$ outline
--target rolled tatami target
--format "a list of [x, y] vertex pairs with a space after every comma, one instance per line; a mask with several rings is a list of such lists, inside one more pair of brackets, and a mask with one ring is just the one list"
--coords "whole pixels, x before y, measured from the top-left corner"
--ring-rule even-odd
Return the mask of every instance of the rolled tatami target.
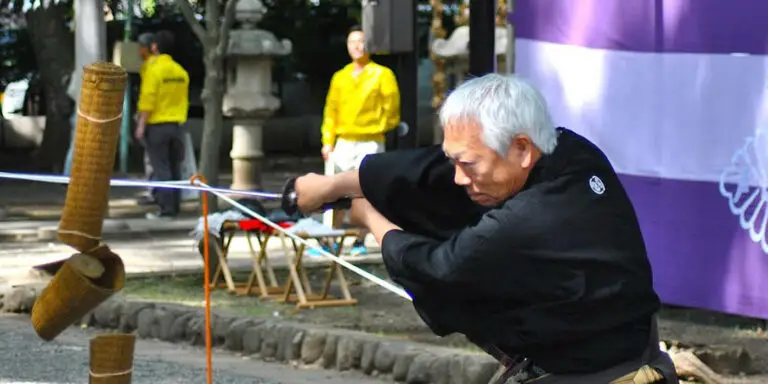
[[90, 342], [90, 361], [89, 384], [130, 384], [132, 379], [135, 343], [136, 337], [134, 334], [104, 334], [94, 337]]
[[126, 71], [119, 66], [106, 62], [97, 62], [84, 66], [78, 111], [77, 126], [75, 130], [73, 157], [70, 179], [58, 232], [58, 239], [82, 252], [92, 249], [100, 243], [104, 216], [107, 211], [111, 176], [114, 165], [121, 124], [123, 101], [127, 76]]
[[35, 302], [31, 314], [31, 321], [38, 336], [47, 341], [51, 340], [95, 308], [123, 287], [125, 279], [125, 267], [120, 257], [113, 253], [105, 244], [85, 254], [77, 254], [65, 261]]

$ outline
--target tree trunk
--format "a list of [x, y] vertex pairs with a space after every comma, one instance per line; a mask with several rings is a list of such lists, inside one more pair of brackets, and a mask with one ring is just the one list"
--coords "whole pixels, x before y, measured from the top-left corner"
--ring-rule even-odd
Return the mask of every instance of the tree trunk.
[[46, 99], [46, 122], [41, 145], [35, 157], [36, 169], [41, 171], [46, 170], [60, 173], [68, 147], [71, 127], [69, 121], [73, 108], [73, 103], [66, 92], [67, 84], [65, 80], [72, 73], [74, 57], [74, 44], [73, 35], [66, 26], [64, 17], [70, 6], [61, 4], [37, 8], [26, 13], [26, 19], [27, 25], [32, 27], [28, 29]]
[[[217, 57], [216, 52], [205, 52], [206, 73], [202, 98], [204, 110], [204, 122], [202, 139], [201, 143], [200, 170], [202, 174], [207, 180], [209, 185], [214, 186], [219, 184], [219, 164], [223, 117], [222, 107], [223, 99], [223, 86], [221, 57]], [[217, 201], [212, 194], [208, 194], [209, 211], [217, 211]]]

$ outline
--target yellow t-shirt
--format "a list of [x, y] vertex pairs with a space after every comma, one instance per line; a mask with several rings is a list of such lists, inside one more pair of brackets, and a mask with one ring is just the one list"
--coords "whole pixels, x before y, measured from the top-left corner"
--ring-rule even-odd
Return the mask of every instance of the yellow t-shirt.
[[141, 83], [138, 103], [137, 107], [140, 112], [150, 112], [147, 124], [172, 123], [186, 123], [189, 105], [189, 77], [187, 71], [166, 54], [160, 54], [147, 61], [146, 67], [141, 68]]
[[323, 123], [321, 128], [323, 145], [333, 145], [338, 137], [353, 141], [384, 141], [384, 134], [398, 125], [400, 121], [400, 95], [396, 78], [391, 69], [370, 61], [356, 78], [353, 73], [355, 64], [350, 63], [333, 75], [324, 110]]

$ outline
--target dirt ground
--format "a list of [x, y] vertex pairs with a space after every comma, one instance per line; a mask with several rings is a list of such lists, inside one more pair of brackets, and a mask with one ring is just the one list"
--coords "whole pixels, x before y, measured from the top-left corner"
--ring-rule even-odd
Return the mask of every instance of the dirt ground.
[[[219, 288], [212, 292], [212, 306], [251, 315], [275, 317], [342, 328], [358, 330], [416, 341], [440, 345], [472, 349], [476, 348], [461, 335], [452, 335], [441, 338], [433, 335], [414, 311], [410, 303], [351, 272], [344, 273], [351, 285], [350, 292], [359, 301], [356, 306], [297, 309], [295, 305], [249, 297], [232, 295]], [[750, 382], [768, 382], [768, 334], [765, 329], [765, 320], [752, 319], [700, 310], [682, 308], [664, 307], [660, 314], [660, 331], [662, 339], [694, 346], [718, 346], [743, 347], [752, 358]], [[202, 275], [166, 278], [134, 278], [128, 280], [124, 293], [130, 298], [172, 302], [193, 305], [203, 305]], [[318, 293], [325, 277], [325, 269], [313, 269], [308, 273], [313, 289]], [[387, 275], [382, 266], [363, 266], [362, 268], [384, 279]], [[284, 282], [286, 272], [277, 270], [278, 282]], [[235, 281], [247, 281], [247, 275], [235, 274]], [[332, 294], [339, 295], [338, 287], [332, 287]]]

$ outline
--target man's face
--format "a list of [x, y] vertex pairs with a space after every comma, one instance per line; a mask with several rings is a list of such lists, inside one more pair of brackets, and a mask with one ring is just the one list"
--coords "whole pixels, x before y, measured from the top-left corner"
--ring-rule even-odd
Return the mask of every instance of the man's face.
[[523, 135], [519, 135], [512, 140], [507, 156], [503, 157], [484, 143], [481, 136], [482, 132], [479, 124], [472, 121], [457, 120], [448, 124], [444, 127], [443, 149], [455, 167], [454, 183], [465, 188], [470, 198], [475, 202], [484, 206], [496, 206], [520, 191], [524, 185], [536, 157], [536, 150], [529, 138]]
[[365, 42], [364, 35], [361, 31], [356, 31], [349, 34], [347, 41], [348, 52], [352, 60], [358, 60], [362, 58], [366, 57], [365, 46]]
[[143, 45], [140, 45], [139, 48], [139, 53], [142, 59], [145, 60], [151, 55], [151, 52], [149, 48]]

